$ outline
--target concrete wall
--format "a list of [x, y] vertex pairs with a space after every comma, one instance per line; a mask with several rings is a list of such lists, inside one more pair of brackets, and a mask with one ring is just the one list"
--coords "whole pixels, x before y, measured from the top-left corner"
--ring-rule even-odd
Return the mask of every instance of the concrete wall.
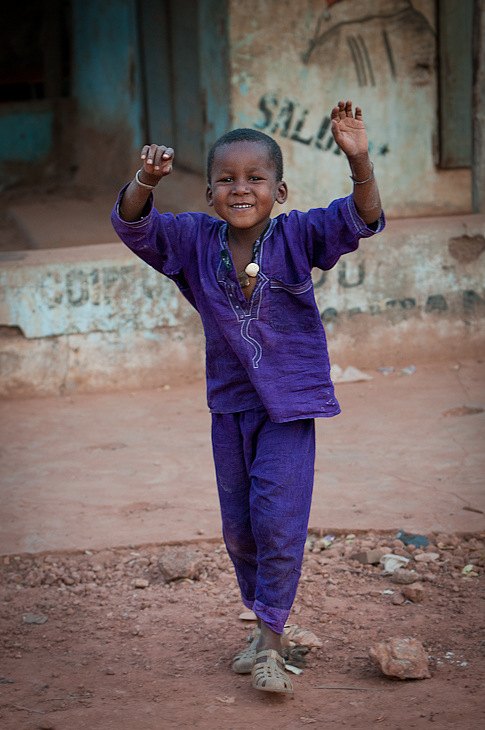
[[362, 107], [387, 216], [425, 216], [471, 212], [471, 169], [442, 170], [437, 167], [439, 122], [435, 8], [434, 0], [342, 0], [327, 4], [319, 0], [248, 0], [243, 3], [230, 0], [231, 83], [233, 126], [257, 127], [274, 136], [283, 148], [287, 180], [290, 192], [287, 207], [303, 209], [322, 205], [351, 191], [347, 161], [333, 142], [329, 121], [331, 109], [339, 99], [350, 99]]
[[331, 272], [314, 277], [316, 298], [328, 336], [333, 361], [343, 365], [353, 364], [370, 368], [382, 365], [413, 364], [445, 359], [475, 357], [485, 352], [485, 215], [398, 220], [390, 221], [382, 234], [364, 241], [356, 253], [342, 258]]
[[202, 376], [204, 345], [198, 316], [177, 293], [171, 282], [140, 261], [121, 244], [105, 244], [78, 248], [0, 254], [0, 356], [1, 392], [10, 395], [48, 395], [79, 390], [84, 392], [149, 387]]
[[[203, 376], [204, 342], [198, 315], [178, 293], [173, 284], [140, 261], [119, 243], [77, 248], [0, 254], [0, 365], [2, 394], [24, 396], [70, 392], [152, 387]], [[438, 359], [463, 359], [483, 354], [485, 322], [485, 216], [472, 216], [392, 221], [384, 233], [373, 239], [363, 241], [359, 252], [343, 258], [333, 270], [324, 274], [316, 269], [314, 278], [316, 297], [327, 330], [332, 361], [342, 365], [373, 368], [382, 365], [408, 365]]]

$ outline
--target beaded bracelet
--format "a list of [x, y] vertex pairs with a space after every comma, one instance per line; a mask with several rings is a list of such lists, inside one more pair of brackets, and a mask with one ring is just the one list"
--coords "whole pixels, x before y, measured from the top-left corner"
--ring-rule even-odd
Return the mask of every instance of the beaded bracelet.
[[141, 172], [141, 168], [136, 174], [135, 176], [135, 180], [138, 185], [143, 188], [148, 190], [152, 190], [156, 188], [158, 184], [158, 183], [155, 185], [151, 185], [143, 183], [139, 178], [139, 172]]
[[357, 181], [351, 174], [350, 178], [354, 183], [355, 184], [359, 185], [364, 184], [370, 181], [374, 176], [374, 165], [371, 161], [372, 171], [370, 177], [363, 181]]

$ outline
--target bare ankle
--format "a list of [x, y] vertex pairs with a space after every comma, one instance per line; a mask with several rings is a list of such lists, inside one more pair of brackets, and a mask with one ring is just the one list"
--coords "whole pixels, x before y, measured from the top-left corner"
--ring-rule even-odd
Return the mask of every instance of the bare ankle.
[[260, 623], [261, 633], [256, 650], [260, 651], [273, 649], [280, 653], [285, 645], [282, 640], [282, 635], [273, 631], [262, 621]]

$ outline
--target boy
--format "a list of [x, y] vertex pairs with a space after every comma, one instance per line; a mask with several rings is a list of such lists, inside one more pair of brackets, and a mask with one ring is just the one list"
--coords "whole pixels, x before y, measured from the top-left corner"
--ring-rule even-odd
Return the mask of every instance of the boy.
[[257, 614], [260, 633], [247, 648], [234, 658], [233, 670], [240, 673], [251, 672], [253, 687], [266, 692], [293, 692], [282, 658], [285, 626], [297, 589], [307, 531], [313, 483], [315, 449], [314, 417], [330, 417], [340, 412], [332, 386], [324, 331], [313, 294], [310, 268], [332, 269], [341, 255], [356, 249], [360, 238], [370, 236], [385, 226], [379, 195], [368, 153], [367, 137], [359, 106], [353, 115], [351, 101], [338, 103], [331, 114], [334, 139], [348, 158], [354, 183], [353, 195], [330, 204], [327, 208], [269, 218], [275, 202], [285, 203], [287, 194], [280, 148], [273, 139], [255, 130], [234, 130], [218, 140], [209, 153], [207, 201], [222, 220], [201, 213], [159, 214], [153, 207], [151, 191], [172, 169], [174, 151], [164, 146], [146, 145], [142, 151], [143, 168], [122, 192], [111, 219], [120, 238], [143, 260], [172, 279], [200, 314], [205, 331], [208, 404], [212, 414], [212, 439], [225, 542], [234, 564], [244, 604]]

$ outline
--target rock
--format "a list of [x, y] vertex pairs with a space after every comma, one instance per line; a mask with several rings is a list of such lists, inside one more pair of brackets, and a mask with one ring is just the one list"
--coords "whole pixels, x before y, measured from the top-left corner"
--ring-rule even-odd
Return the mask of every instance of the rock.
[[419, 679], [430, 678], [428, 666], [428, 658], [420, 641], [413, 638], [394, 638], [386, 642], [379, 643], [369, 649], [369, 657], [374, 664], [387, 676], [394, 677], [400, 679]]
[[418, 562], [433, 562], [439, 559], [439, 553], [433, 552], [427, 552], [425, 553], [421, 553], [413, 556], [417, 563]]
[[45, 623], [48, 619], [49, 618], [45, 616], [28, 613], [28, 614], [23, 615], [23, 622], [27, 624], [36, 624], [41, 625]]
[[395, 605], [403, 605], [406, 601], [406, 599], [402, 593], [401, 593], [393, 595], [391, 601], [394, 606]]
[[150, 582], [146, 579], [135, 579], [133, 582], [133, 587], [139, 589], [144, 589], [148, 587]]
[[419, 576], [415, 571], [401, 568], [397, 568], [391, 576], [391, 582], [395, 584], [406, 585], [414, 583], [418, 580]]
[[201, 567], [201, 559], [198, 555], [181, 546], [167, 548], [158, 558], [158, 567], [163, 578], [167, 582], [182, 578], [198, 579]]
[[407, 549], [401, 548], [397, 548], [392, 552], [396, 555], [410, 559], [413, 557], [411, 553]]
[[253, 611], [249, 610], [248, 611], [242, 612], [239, 616], [238, 618], [245, 621], [256, 621], [257, 617]]
[[295, 628], [287, 632], [288, 638], [296, 644], [299, 644], [311, 648], [315, 647], [320, 648], [324, 645], [322, 642], [312, 631], [302, 628], [295, 627]]
[[406, 600], [409, 600], [415, 603], [419, 603], [423, 601], [425, 594], [424, 590], [421, 583], [412, 583], [414, 584], [403, 586], [402, 593]]
[[91, 557], [90, 561], [93, 565], [97, 564], [101, 564], [103, 567], [108, 568], [112, 567], [117, 563], [117, 559], [115, 554], [108, 550], [104, 550]]
[[41, 581], [41, 577], [36, 571], [32, 570], [26, 575], [25, 581], [28, 586], [33, 587], [37, 587], [40, 585]]
[[106, 667], [108, 668], [104, 669], [104, 674], [107, 675], [115, 675], [115, 671], [110, 667]]
[[53, 721], [50, 720], [46, 718], [42, 718], [44, 719], [41, 719], [38, 725], [39, 730], [56, 730], [56, 726]]
[[436, 537], [436, 544], [440, 543], [446, 546], [457, 547], [460, 543], [459, 538], [455, 535], [450, 535], [442, 533]]
[[150, 563], [150, 559], [144, 556], [137, 558], [135, 562], [135, 565], [139, 567], [148, 567]]
[[387, 552], [387, 550], [379, 548], [374, 549], [352, 554], [350, 557], [351, 560], [355, 560], [362, 564], [366, 565], [373, 564], [378, 564], [381, 559]]

